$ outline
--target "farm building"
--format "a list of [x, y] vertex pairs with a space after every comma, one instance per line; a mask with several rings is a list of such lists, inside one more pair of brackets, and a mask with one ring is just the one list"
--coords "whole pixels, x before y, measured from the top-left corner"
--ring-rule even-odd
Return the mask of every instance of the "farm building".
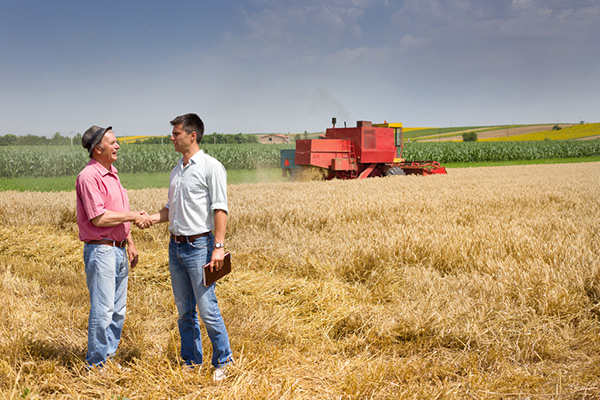
[[266, 135], [261, 135], [258, 139], [259, 143], [264, 144], [283, 144], [291, 142], [288, 136], [289, 135], [279, 134], [270, 134]]

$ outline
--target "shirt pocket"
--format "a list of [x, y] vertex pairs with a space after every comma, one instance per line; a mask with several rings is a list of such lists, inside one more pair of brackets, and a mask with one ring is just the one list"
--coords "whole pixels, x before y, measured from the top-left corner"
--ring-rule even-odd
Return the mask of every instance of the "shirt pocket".
[[201, 201], [206, 202], [205, 200], [208, 196], [208, 191], [206, 186], [201, 183], [199, 179], [191, 177], [185, 177], [182, 181], [182, 193], [185, 199], [196, 203]]

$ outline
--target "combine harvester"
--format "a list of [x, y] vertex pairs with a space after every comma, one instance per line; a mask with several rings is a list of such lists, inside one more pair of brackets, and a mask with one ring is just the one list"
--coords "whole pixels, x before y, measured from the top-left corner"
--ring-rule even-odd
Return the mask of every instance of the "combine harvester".
[[436, 161], [407, 161], [402, 158], [403, 142], [402, 123], [393, 123], [373, 124], [369, 121], [357, 121], [357, 127], [335, 128], [336, 118], [332, 118], [333, 127], [326, 130], [325, 136], [319, 139], [296, 140], [296, 149], [281, 150], [281, 165], [283, 177], [294, 176], [300, 173], [303, 167], [317, 167], [321, 169], [323, 177], [327, 179], [360, 179], [371, 177], [398, 175], [416, 175], [447, 174], [446, 169]]

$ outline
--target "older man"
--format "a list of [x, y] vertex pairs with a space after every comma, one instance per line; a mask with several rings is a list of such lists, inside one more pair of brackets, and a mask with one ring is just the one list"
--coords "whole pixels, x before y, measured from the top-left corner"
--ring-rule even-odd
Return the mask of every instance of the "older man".
[[82, 138], [82, 145], [89, 151], [90, 161], [77, 177], [76, 185], [77, 201], [77, 219], [80, 240], [84, 242], [84, 262], [91, 305], [88, 323], [88, 345], [86, 362], [89, 367], [102, 367], [116, 352], [121, 336], [125, 315], [129, 264], [133, 269], [138, 261], [138, 253], [130, 233], [131, 222], [141, 225], [149, 224], [149, 216], [143, 211], [135, 212], [130, 210], [127, 193], [121, 184], [116, 169], [112, 164], [117, 158], [117, 152], [120, 147], [111, 127], [103, 128], [94, 125], [85, 132]]

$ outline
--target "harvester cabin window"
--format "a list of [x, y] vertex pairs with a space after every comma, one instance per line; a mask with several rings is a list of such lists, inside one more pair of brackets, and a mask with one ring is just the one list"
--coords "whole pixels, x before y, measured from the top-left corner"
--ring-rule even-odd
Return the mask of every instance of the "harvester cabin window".
[[376, 147], [376, 140], [375, 129], [364, 129], [363, 132], [363, 149], [375, 149]]

